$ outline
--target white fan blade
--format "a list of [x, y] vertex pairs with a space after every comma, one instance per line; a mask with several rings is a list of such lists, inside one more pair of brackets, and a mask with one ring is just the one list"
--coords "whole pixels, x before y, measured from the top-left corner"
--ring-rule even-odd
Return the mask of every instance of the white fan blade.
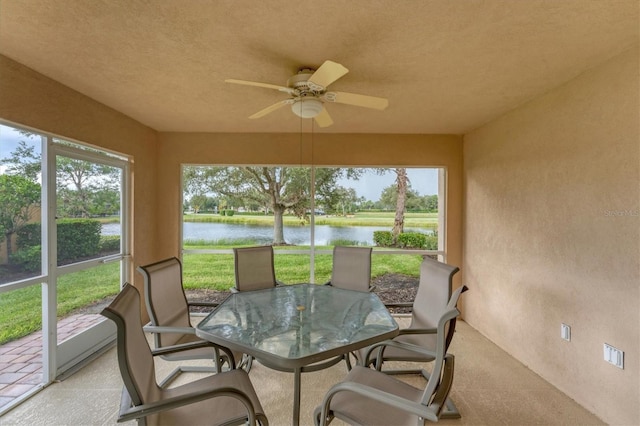
[[228, 83], [238, 84], [252, 86], [265, 88], [278, 90], [284, 92], [291, 94], [293, 93], [293, 89], [287, 87], [266, 83], [257, 82], [241, 80], [231, 79], [226, 79], [225, 82]]
[[[329, 85], [349, 72], [347, 68], [340, 64], [329, 60], [327, 60], [317, 69], [307, 81], [312, 89], [313, 90], [325, 90]], [[317, 86], [319, 87], [313, 87], [313, 85]]]
[[322, 111], [315, 117], [315, 120], [319, 127], [327, 127], [332, 125], [333, 121], [330, 116], [326, 109], [326, 108], [323, 107]]
[[293, 99], [287, 99], [282, 101], [281, 101], [261, 110], [254, 114], [249, 117], [249, 119], [255, 119], [260, 118], [286, 105], [293, 103]]
[[388, 105], [388, 100], [384, 98], [370, 96], [344, 92], [328, 92], [322, 97], [325, 101], [345, 104], [369, 108], [380, 110], [384, 110]]

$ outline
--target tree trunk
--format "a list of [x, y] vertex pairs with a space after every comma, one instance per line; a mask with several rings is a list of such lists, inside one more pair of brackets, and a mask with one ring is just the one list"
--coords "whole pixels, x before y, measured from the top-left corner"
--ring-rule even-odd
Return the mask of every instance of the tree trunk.
[[404, 229], [404, 218], [406, 197], [407, 185], [407, 176], [405, 168], [399, 168], [395, 170], [397, 176], [396, 180], [397, 188], [397, 198], [394, 225], [392, 231], [393, 243], [397, 245], [397, 239], [400, 233], [402, 233]]
[[284, 207], [277, 205], [273, 205], [274, 217], [274, 230], [273, 245], [281, 245], [285, 244], [283, 229], [284, 231], [283, 222]]

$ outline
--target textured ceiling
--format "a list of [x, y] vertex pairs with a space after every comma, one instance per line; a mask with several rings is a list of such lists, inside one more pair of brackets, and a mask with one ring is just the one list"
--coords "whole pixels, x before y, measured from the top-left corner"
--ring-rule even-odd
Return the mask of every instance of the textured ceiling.
[[319, 67], [327, 58], [345, 65], [351, 72], [332, 84], [329, 89], [389, 98], [389, 106], [384, 112], [334, 103], [326, 105], [335, 125], [314, 132], [365, 133], [466, 133], [639, 43], [639, 4], [637, 0], [487, 0], [483, 1], [417, 0], [324, 0], [320, 1], [176, 0], [0, 0], [0, 53], [160, 131], [235, 132], [298, 132], [302, 122], [286, 107], [257, 120], [248, 120], [248, 116], [288, 96], [282, 92], [261, 88], [226, 84], [227, 77], [283, 85], [301, 67]]

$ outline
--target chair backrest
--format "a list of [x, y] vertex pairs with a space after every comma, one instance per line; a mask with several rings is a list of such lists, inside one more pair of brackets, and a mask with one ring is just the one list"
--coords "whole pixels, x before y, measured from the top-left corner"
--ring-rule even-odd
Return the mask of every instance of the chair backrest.
[[119, 368], [126, 389], [134, 405], [138, 405], [159, 400], [162, 391], [158, 386], [156, 381], [154, 361], [150, 348], [144, 334], [141, 321], [140, 296], [138, 290], [132, 285], [125, 283], [124, 287], [112, 302], [100, 314], [114, 321], [117, 328], [117, 351]]
[[459, 271], [458, 267], [443, 263], [425, 256], [420, 266], [420, 277], [419, 284], [416, 296], [414, 300], [412, 311], [412, 318], [410, 328], [429, 328], [436, 327], [441, 316], [444, 313], [451, 298], [453, 276]]
[[355, 247], [335, 246], [333, 250], [333, 261], [331, 281], [332, 286], [346, 289], [362, 291], [369, 291], [371, 276], [371, 258], [372, 248], [368, 247]]
[[434, 363], [429, 379], [422, 396], [422, 403], [431, 406], [438, 416], [443, 408], [451, 387], [453, 379], [454, 361], [453, 355], [447, 353], [448, 347], [447, 339], [448, 337], [448, 330], [455, 328], [455, 322], [460, 313], [456, 306], [461, 293], [467, 290], [467, 287], [463, 285], [455, 290], [440, 315], [437, 322], [437, 329], [435, 355]]
[[[155, 326], [174, 327], [191, 327], [188, 304], [182, 284], [182, 266], [179, 259], [173, 257], [147, 265], [136, 268], [144, 277], [145, 301], [151, 324]], [[172, 333], [153, 333], [157, 347], [174, 345], [184, 335]]]
[[276, 283], [274, 264], [274, 254], [272, 246], [260, 246], [254, 247], [234, 248], [236, 291], [249, 291], [275, 287]]

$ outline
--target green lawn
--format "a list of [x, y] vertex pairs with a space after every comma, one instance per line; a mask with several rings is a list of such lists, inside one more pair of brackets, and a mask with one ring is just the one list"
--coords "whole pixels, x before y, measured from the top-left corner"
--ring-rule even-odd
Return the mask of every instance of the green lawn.
[[[73, 273], [59, 278], [57, 316], [61, 318], [78, 309], [99, 301], [107, 297], [115, 295], [119, 290], [119, 263], [109, 263], [99, 267], [88, 270]], [[0, 344], [29, 334], [42, 328], [41, 309], [41, 288], [38, 284], [28, 287], [0, 294]]]

